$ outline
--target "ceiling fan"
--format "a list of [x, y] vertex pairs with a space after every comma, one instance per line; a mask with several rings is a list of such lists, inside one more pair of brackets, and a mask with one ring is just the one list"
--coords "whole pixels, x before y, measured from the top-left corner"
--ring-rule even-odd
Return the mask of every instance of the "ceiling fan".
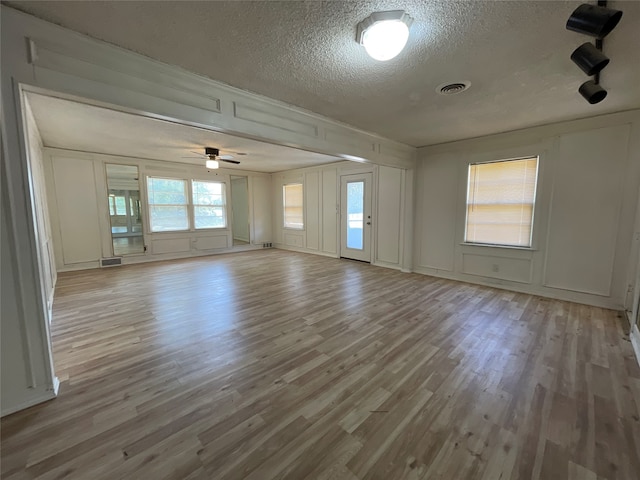
[[184, 158], [201, 158], [206, 159], [206, 167], [211, 169], [215, 169], [219, 168], [219, 163], [220, 161], [233, 164], [240, 164], [240, 162], [234, 159], [234, 155], [226, 154], [220, 155], [220, 152], [218, 148], [209, 147], [205, 147], [205, 153], [193, 152], [199, 157], [181, 157]]

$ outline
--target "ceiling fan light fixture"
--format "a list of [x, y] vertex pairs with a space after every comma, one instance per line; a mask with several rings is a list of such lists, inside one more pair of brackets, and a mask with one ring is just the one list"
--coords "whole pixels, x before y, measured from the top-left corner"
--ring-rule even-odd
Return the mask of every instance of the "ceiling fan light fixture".
[[403, 10], [393, 10], [395, 11], [375, 12], [358, 24], [357, 29], [357, 40], [359, 44], [363, 45], [368, 54], [374, 59], [380, 61], [387, 61], [397, 56], [403, 49], [407, 42], [409, 34], [409, 29], [414, 20]]
[[212, 159], [208, 159], [207, 161], [206, 159], [206, 167], [209, 169], [218, 169], [219, 167], [219, 162], [216, 160]]

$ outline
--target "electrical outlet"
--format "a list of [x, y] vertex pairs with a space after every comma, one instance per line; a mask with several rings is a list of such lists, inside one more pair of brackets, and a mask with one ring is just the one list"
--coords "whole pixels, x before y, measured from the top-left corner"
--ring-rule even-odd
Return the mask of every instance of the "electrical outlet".
[[499, 265], [497, 264], [493, 264], [492, 267], [492, 272], [496, 273], [499, 272]]

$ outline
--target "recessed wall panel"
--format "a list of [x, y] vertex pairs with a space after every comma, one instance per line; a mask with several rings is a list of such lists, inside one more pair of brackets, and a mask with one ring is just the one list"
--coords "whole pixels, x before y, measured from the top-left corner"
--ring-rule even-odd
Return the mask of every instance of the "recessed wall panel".
[[613, 266], [626, 167], [629, 126], [623, 125], [563, 135], [560, 139], [558, 160], [555, 169], [544, 279], [545, 286], [606, 296], [610, 295]]
[[304, 197], [306, 242], [306, 248], [313, 250], [318, 250], [320, 245], [320, 203], [319, 198], [320, 194], [319, 189], [319, 171], [310, 172], [305, 175]]
[[190, 251], [190, 242], [189, 238], [179, 238], [175, 239], [156, 239], [152, 240], [152, 254], [175, 253], [181, 253]]
[[422, 202], [418, 205], [416, 215], [420, 217], [422, 225], [418, 241], [420, 254], [419, 265], [424, 267], [448, 271], [454, 271], [454, 249], [456, 242], [455, 235], [457, 214], [459, 161], [446, 154], [422, 162], [418, 175], [418, 185], [422, 192]]
[[101, 256], [101, 240], [97, 204], [97, 196], [93, 165], [92, 161], [74, 158], [54, 157], [52, 161], [56, 200], [62, 245], [63, 261], [65, 265], [94, 261], [98, 261]]
[[399, 264], [400, 243], [401, 193], [402, 170], [396, 168], [380, 166], [378, 172], [378, 203], [377, 218], [375, 219], [377, 232], [376, 255], [377, 260], [388, 263], [395, 264]]
[[228, 234], [222, 235], [214, 235], [210, 236], [200, 237], [194, 240], [194, 247], [198, 250], [206, 250], [226, 248], [228, 247]]

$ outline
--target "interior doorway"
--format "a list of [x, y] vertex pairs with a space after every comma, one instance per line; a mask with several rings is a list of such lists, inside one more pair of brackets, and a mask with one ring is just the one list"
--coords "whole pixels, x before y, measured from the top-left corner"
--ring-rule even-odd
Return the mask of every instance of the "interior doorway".
[[345, 175], [340, 176], [341, 200], [341, 240], [340, 257], [347, 258], [371, 263], [371, 237], [372, 217], [371, 198], [372, 174], [368, 173]]

